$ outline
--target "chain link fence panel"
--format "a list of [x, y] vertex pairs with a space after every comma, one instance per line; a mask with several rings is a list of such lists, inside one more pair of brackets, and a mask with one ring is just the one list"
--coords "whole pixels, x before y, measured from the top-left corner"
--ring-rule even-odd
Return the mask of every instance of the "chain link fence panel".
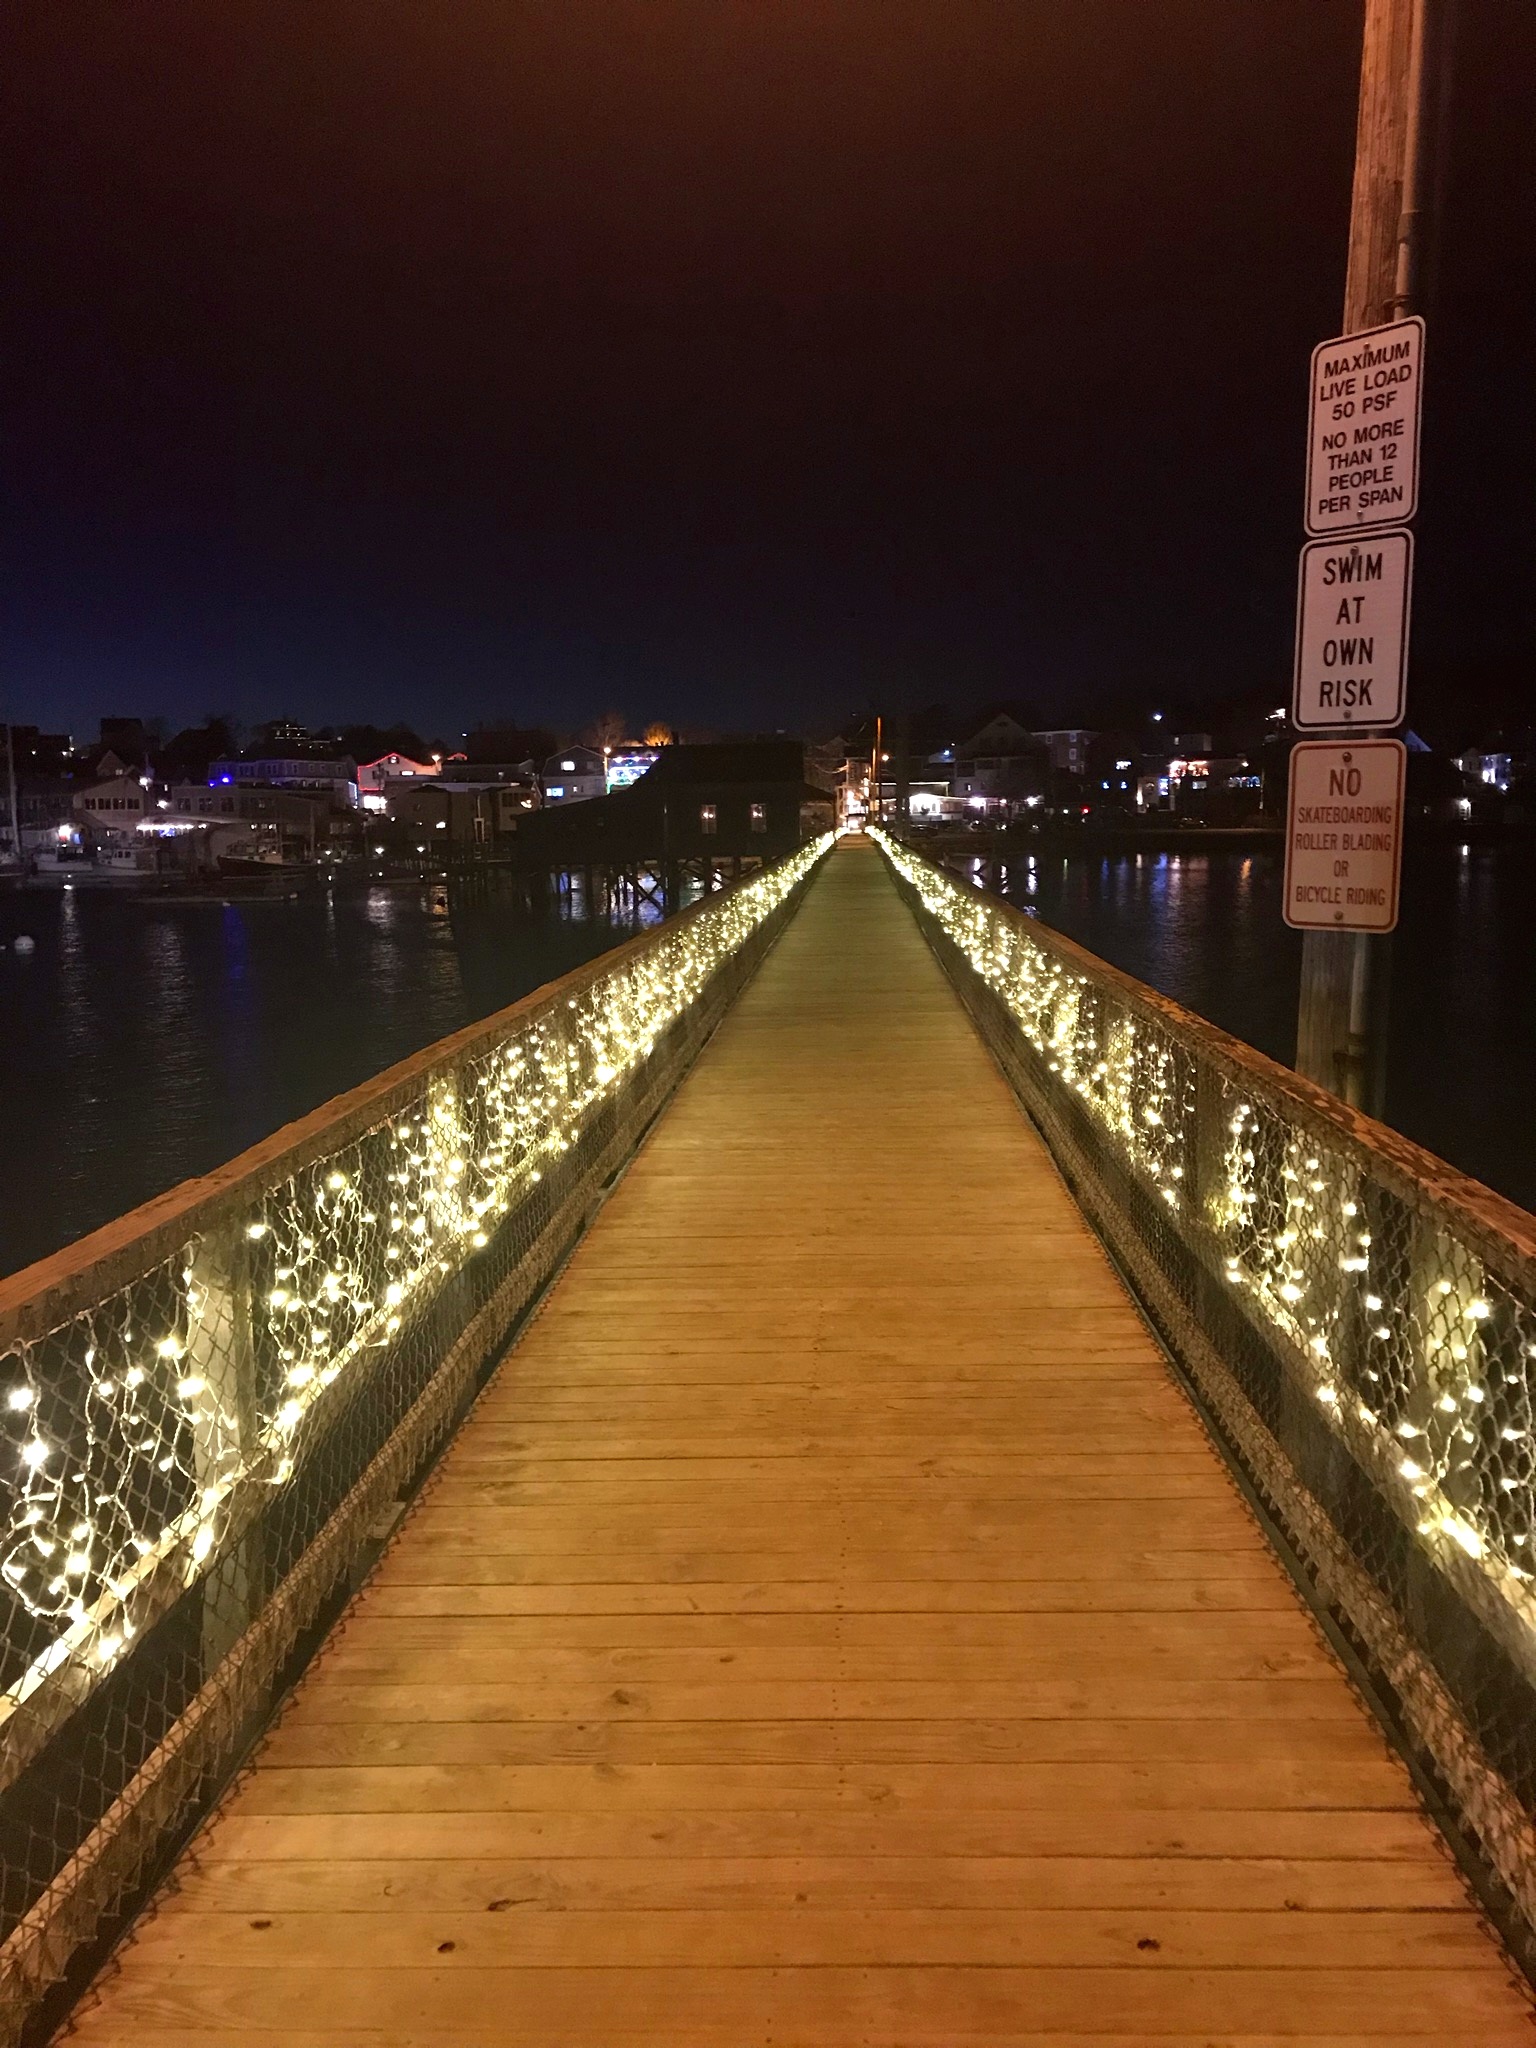
[[1143, 1307], [1369, 1669], [1389, 1692], [1413, 1753], [1443, 1789], [1465, 1838], [1529, 1932], [1536, 1918], [1536, 1218], [998, 899], [940, 869], [906, 841], [876, 831], [902, 892], [988, 1044]]
[[332, 1102], [207, 1178], [189, 1183], [0, 1286], [0, 1914], [0, 2039], [13, 2042], [75, 1956], [118, 1926], [254, 1737], [401, 1499], [445, 1440], [598, 1201], [788, 918], [830, 835]]

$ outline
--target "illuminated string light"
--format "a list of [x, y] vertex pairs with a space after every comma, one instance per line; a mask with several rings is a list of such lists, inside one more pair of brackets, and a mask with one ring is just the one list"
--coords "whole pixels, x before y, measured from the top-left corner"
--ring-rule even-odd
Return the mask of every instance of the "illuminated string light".
[[1536, 1302], [1494, 1285], [1477, 1254], [1442, 1222], [1416, 1228], [1406, 1289], [1402, 1256], [1389, 1261], [1366, 1226], [1368, 1167], [1300, 1126], [1286, 1106], [1249, 1093], [1225, 1073], [1218, 1160], [1206, 1162], [1198, 1205], [1186, 1191], [1197, 1143], [1195, 1071], [1201, 1055], [1107, 984], [1059, 956], [1014, 912], [954, 879], [878, 829], [871, 833], [923, 907], [1007, 1009], [1055, 1087], [1067, 1090], [1115, 1145], [1136, 1179], [1205, 1236], [1224, 1284], [1242, 1293], [1245, 1311], [1278, 1332], [1322, 1415], [1440, 1557], [1476, 1561], [1536, 1640], [1536, 1600], [1525, 1589], [1532, 1574], [1514, 1561], [1536, 1535], [1536, 1403], [1525, 1366], [1490, 1375], [1493, 1358], [1536, 1360]]
[[[333, 1388], [434, 1300], [449, 1278], [495, 1246], [498, 1232], [573, 1150], [725, 964], [833, 845], [829, 834], [678, 921], [657, 926], [644, 945], [574, 994], [519, 1017], [503, 1037], [424, 1075], [418, 1098], [342, 1148], [263, 1192], [253, 1214], [232, 1212], [219, 1243], [238, 1244], [250, 1355], [273, 1364], [236, 1395], [232, 1295], [202, 1264], [218, 1246], [193, 1242], [149, 1276], [0, 1360], [6, 1410], [21, 1415], [34, 1407], [36, 1383], [60, 1386], [74, 1417], [15, 1443], [9, 1511], [0, 1523], [0, 1576], [14, 1601], [54, 1633], [1, 1703], [13, 1707], [69, 1660], [94, 1673], [120, 1657], [135, 1628], [128, 1602], [174, 1556], [190, 1571], [207, 1569], [229, 1539], [231, 1503], [291, 1481]], [[132, 1308], [144, 1286], [164, 1290], [175, 1304], [146, 1330]]]
[[1029, 1044], [1110, 1133], [1171, 1210], [1182, 1210], [1186, 1198], [1182, 1185], [1191, 1164], [1186, 1138], [1193, 1128], [1193, 1069], [1168, 1036], [1124, 1013], [1086, 973], [1071, 969], [1032, 938], [1020, 920], [998, 914], [998, 907], [921, 860], [878, 828], [871, 834], [934, 918], [985, 981], [1003, 998]]

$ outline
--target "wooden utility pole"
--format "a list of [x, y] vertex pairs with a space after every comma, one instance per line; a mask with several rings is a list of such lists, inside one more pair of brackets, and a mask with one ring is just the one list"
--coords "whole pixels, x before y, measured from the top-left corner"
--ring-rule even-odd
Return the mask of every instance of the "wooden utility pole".
[[[1366, 0], [1362, 66], [1343, 328], [1345, 334], [1381, 326], [1417, 310], [1426, 190], [1429, 14], [1435, 0]], [[1312, 930], [1304, 934], [1296, 1070], [1371, 1114], [1383, 1113], [1391, 943], [1390, 936]]]
[[891, 749], [893, 770], [895, 819], [898, 829], [905, 831], [911, 823], [911, 720], [909, 712], [901, 711], [893, 722], [894, 735]]
[[11, 846], [12, 855], [19, 871], [24, 868], [22, 848], [21, 825], [15, 768], [14, 743], [14, 727], [8, 722], [6, 728], [6, 754]]

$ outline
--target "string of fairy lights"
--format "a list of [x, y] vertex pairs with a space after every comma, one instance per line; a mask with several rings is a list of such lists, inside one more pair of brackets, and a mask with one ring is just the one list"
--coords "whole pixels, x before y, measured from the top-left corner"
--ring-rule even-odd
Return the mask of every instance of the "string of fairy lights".
[[1178, 1212], [1184, 1203], [1194, 1111], [1194, 1070], [1168, 1037], [1122, 1010], [1088, 974], [1072, 969], [1032, 938], [1025, 922], [974, 890], [966, 889], [881, 830], [871, 835], [984, 981], [1003, 998], [1027, 1040], [1063, 1088], [1075, 1094], [1103, 1128], [1115, 1135], [1125, 1153], [1171, 1211]]
[[[1497, 1278], [1442, 1217], [1425, 1218], [1373, 1187], [1357, 1160], [1298, 1126], [1284, 1105], [1209, 1069], [1205, 1100], [1197, 1088], [1201, 1052], [1037, 941], [1018, 913], [959, 883], [887, 833], [872, 834], [924, 907], [1004, 1004], [1058, 1086], [1074, 1095], [1181, 1228], [1213, 1238], [1224, 1281], [1286, 1337], [1303, 1382], [1331, 1428], [1344, 1437], [1428, 1546], [1462, 1566], [1470, 1559], [1526, 1629], [1536, 1629], [1536, 1603], [1525, 1589], [1536, 1571], [1536, 1437], [1531, 1364], [1536, 1358], [1536, 1303]], [[1196, 1147], [1213, 1102], [1225, 1119], [1197, 1193]], [[1373, 1207], [1389, 1217], [1390, 1239], [1371, 1223]]]
[[534, 1012], [473, 1058], [427, 1072], [418, 1100], [320, 1162], [303, 1168], [172, 1260], [0, 1361], [0, 1423], [12, 1445], [7, 1507], [0, 1529], [0, 1580], [41, 1641], [0, 1700], [11, 1711], [65, 1662], [98, 1672], [118, 1658], [135, 1634], [134, 1596], [169, 1563], [190, 1580], [239, 1533], [230, 1511], [257, 1488], [282, 1487], [327, 1415], [327, 1396], [488, 1246], [733, 954], [833, 844], [827, 834], [677, 923], [658, 926], [647, 945], [570, 997]]

